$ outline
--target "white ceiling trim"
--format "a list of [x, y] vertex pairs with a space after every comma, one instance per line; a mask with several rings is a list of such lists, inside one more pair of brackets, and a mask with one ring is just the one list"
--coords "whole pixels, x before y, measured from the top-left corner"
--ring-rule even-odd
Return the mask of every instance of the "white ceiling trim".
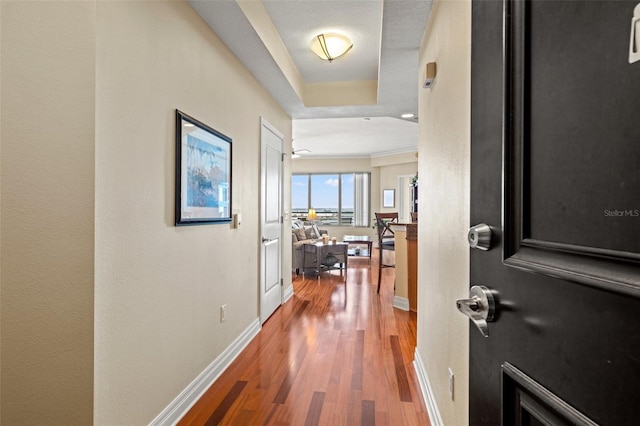
[[[227, 1], [188, 0], [192, 6], [259, 82], [294, 120], [293, 139], [302, 139], [295, 131], [303, 129], [303, 124], [295, 125], [301, 119], [327, 119], [400, 117], [404, 112], [417, 114], [419, 85], [418, 66], [419, 48], [432, 6], [432, 0], [362, 0], [319, 1], [299, 0]], [[329, 153], [323, 152], [323, 146], [331, 145], [330, 132], [316, 134], [311, 156], [362, 158], [417, 150], [417, 124], [415, 120], [398, 120], [387, 124], [393, 128], [404, 122], [415, 127], [414, 134], [401, 140], [374, 140], [355, 129], [350, 133], [350, 143], [344, 143]], [[317, 58], [307, 46], [309, 37], [318, 30], [331, 27], [354, 33], [354, 49], [346, 55], [330, 64]], [[344, 98], [346, 90], [342, 90], [343, 100], [331, 100], [330, 91], [316, 86], [313, 90], [328, 99], [305, 99], [309, 86], [324, 84], [334, 87], [349, 84], [342, 79], [350, 81], [371, 80], [372, 74], [377, 83], [375, 98], [358, 102]], [[373, 73], [371, 65], [364, 65], [372, 54], [357, 57], [358, 49], [373, 49]], [[292, 62], [296, 71], [293, 78], [287, 74]], [[356, 69], [366, 70], [364, 75], [348, 74]], [[323, 130], [330, 130], [334, 124], [327, 122]], [[303, 79], [302, 90], [296, 72]], [[367, 34], [362, 40], [357, 31]], [[282, 51], [286, 52], [288, 59], [282, 59]], [[369, 139], [369, 143], [362, 143], [362, 138]], [[315, 106], [305, 106], [305, 101]], [[361, 151], [353, 152], [358, 146]], [[317, 21], [317, 27], [310, 24]]]

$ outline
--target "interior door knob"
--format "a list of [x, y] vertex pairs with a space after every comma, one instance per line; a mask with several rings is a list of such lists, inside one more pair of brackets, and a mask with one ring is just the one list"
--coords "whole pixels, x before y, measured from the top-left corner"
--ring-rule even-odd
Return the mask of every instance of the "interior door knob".
[[479, 249], [485, 251], [489, 250], [491, 247], [492, 233], [491, 228], [487, 224], [481, 223], [470, 228], [468, 232], [468, 242], [470, 247]]
[[475, 285], [470, 288], [470, 298], [466, 299], [458, 299], [456, 302], [457, 309], [472, 320], [484, 337], [489, 337], [488, 323], [493, 321], [495, 317], [496, 309], [495, 299], [492, 292], [487, 287]]

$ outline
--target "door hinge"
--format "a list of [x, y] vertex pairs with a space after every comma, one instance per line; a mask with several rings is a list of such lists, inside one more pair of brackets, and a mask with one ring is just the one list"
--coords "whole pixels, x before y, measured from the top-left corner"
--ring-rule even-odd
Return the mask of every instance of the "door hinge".
[[280, 285], [283, 286], [284, 284], [283, 285], [283, 280], [281, 277], [280, 281]]
[[284, 216], [281, 215], [280, 219], [280, 223], [283, 224], [284, 222]]
[[285, 155], [285, 153], [281, 153], [281, 161], [284, 162], [285, 158], [286, 153]]

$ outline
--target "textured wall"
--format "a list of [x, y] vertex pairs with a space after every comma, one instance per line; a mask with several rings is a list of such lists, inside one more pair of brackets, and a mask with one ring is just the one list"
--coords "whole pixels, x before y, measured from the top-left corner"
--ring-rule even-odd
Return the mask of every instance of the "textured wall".
[[93, 422], [93, 324], [94, 228], [95, 4], [91, 2], [2, 2], [1, 135], [2, 146], [1, 183], [1, 315], [1, 424], [12, 425], [56, 424], [85, 425]]
[[[260, 116], [264, 117], [290, 141], [291, 120], [185, 2], [97, 2], [96, 148], [96, 314], [95, 423], [100, 424], [147, 424], [162, 410], [249, 325], [258, 318], [259, 242]], [[174, 111], [175, 107], [233, 138], [233, 166], [232, 209], [242, 212], [243, 224], [237, 231], [228, 224], [174, 227]], [[227, 322], [219, 323], [219, 305], [227, 304]]]
[[[437, 76], [435, 86], [430, 90], [420, 89], [419, 111], [419, 210], [420, 214], [419, 227], [418, 350], [426, 370], [444, 425], [468, 425], [468, 320], [455, 309], [455, 299], [468, 296], [469, 280], [469, 250], [466, 239], [469, 222], [470, 136], [470, 101], [471, 3], [467, 1], [439, 1], [434, 6], [421, 48], [420, 57], [421, 79], [427, 62], [437, 61]], [[455, 402], [448, 396], [448, 367], [455, 373]]]

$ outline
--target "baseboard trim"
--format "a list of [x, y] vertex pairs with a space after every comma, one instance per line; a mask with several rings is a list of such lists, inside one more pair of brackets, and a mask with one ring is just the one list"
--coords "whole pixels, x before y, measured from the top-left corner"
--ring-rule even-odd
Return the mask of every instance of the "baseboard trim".
[[423, 363], [417, 348], [415, 349], [414, 356], [414, 361], [413, 363], [423, 396], [424, 401], [429, 415], [432, 426], [444, 426], [435, 398], [435, 396], [432, 389]]
[[409, 311], [410, 307], [409, 306], [409, 302], [407, 298], [399, 297], [398, 296], [394, 296], [393, 305], [394, 308], [397, 308], [405, 311]]
[[294, 294], [293, 288], [293, 284], [286, 289], [284, 290], [283, 297], [283, 304], [287, 302]]
[[200, 398], [204, 393], [230, 365], [241, 352], [261, 330], [261, 325], [258, 318], [257, 318], [208, 366], [153, 420], [148, 424], [151, 426], [175, 425]]

